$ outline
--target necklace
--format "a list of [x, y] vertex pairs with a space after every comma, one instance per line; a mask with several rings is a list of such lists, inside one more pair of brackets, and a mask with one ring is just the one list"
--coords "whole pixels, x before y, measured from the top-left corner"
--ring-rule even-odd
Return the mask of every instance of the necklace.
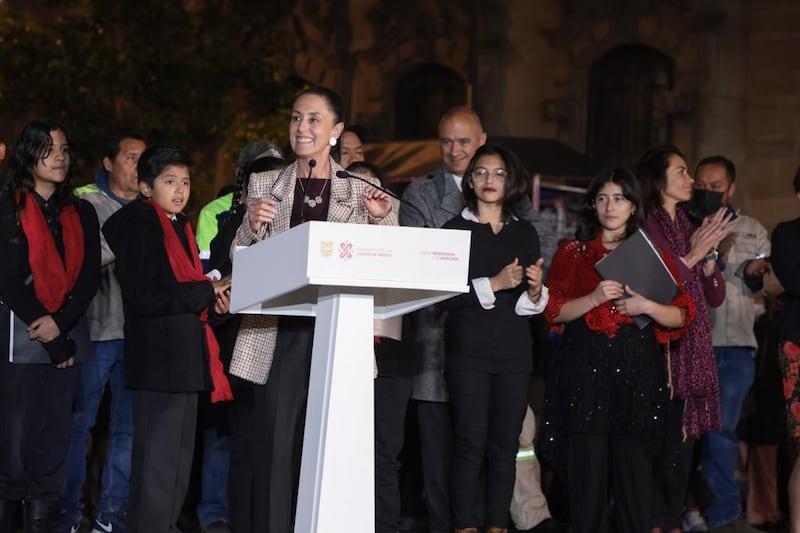
[[[298, 183], [300, 184], [301, 190], [303, 193], [303, 202], [311, 208], [313, 208], [322, 203], [323, 199], [322, 196], [329, 180], [330, 179], [325, 179], [322, 187], [319, 192], [315, 197], [311, 198], [306, 192], [306, 186], [303, 185], [302, 179], [298, 178]], [[309, 194], [310, 192], [310, 184], [311, 176], [307, 180], [307, 184], [309, 188]]]

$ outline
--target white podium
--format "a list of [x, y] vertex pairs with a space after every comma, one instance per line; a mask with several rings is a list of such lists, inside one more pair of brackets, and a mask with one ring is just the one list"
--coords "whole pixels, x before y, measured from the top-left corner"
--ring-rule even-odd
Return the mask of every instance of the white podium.
[[373, 318], [383, 319], [405, 314], [466, 291], [470, 242], [468, 231], [317, 222], [308, 222], [234, 253], [231, 301], [231, 312], [316, 317], [295, 529], [297, 533], [373, 532], [374, 528], [374, 479]]

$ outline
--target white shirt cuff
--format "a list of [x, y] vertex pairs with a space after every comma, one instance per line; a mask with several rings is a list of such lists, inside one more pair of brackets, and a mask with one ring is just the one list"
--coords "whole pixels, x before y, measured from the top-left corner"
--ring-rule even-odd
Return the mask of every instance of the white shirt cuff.
[[488, 310], [494, 308], [496, 299], [494, 293], [491, 288], [490, 279], [487, 277], [482, 277], [480, 278], [476, 278], [471, 281], [479, 302], [483, 308]]
[[549, 289], [544, 285], [542, 285], [542, 291], [538, 302], [533, 303], [528, 296], [527, 290], [520, 295], [515, 307], [515, 313], [520, 316], [528, 316], [542, 313], [544, 311], [549, 300]]

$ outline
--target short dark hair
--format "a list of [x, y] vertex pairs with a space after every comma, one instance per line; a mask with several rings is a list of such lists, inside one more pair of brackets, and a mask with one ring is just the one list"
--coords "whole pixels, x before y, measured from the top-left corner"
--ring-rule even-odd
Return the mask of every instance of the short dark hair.
[[721, 155], [713, 155], [715, 156], [710, 156], [703, 159], [697, 164], [695, 171], [695, 175], [702, 166], [711, 165], [718, 165], [724, 167], [729, 182], [731, 183], [735, 182], [736, 172], [734, 163], [729, 159]]
[[662, 206], [662, 193], [666, 187], [666, 171], [669, 166], [669, 160], [671, 156], [676, 155], [684, 159], [684, 155], [677, 147], [669, 145], [663, 145], [651, 148], [642, 155], [634, 168], [634, 172], [638, 180], [642, 194], [642, 200], [646, 212], [650, 213]]
[[595, 204], [596, 196], [607, 183], [613, 183], [619, 185], [625, 198], [630, 201], [634, 210], [626, 224], [626, 237], [630, 235], [644, 224], [644, 217], [641, 193], [637, 179], [630, 170], [620, 167], [603, 169], [594, 176], [584, 196], [579, 214], [580, 218], [576, 232], [576, 239], [581, 240], [593, 240], [602, 229], [598, 219]]
[[187, 155], [182, 151], [178, 149], [164, 146], [153, 146], [146, 149], [141, 156], [137, 164], [138, 178], [139, 182], [146, 182], [150, 187], [154, 187], [154, 181], [168, 166], [176, 166], [190, 168], [191, 162]]
[[134, 139], [147, 143], [145, 136], [139, 131], [132, 129], [122, 129], [113, 133], [105, 140], [104, 149], [102, 156], [107, 158], [112, 161], [117, 157], [121, 149], [121, 142], [126, 139]]
[[56, 185], [53, 201], [60, 205], [75, 202], [72, 183], [72, 170], [77, 157], [74, 145], [66, 128], [60, 123], [51, 119], [37, 119], [26, 124], [16, 136], [11, 154], [2, 177], [2, 190], [12, 193], [19, 188], [24, 195], [31, 193], [35, 187], [35, 181], [33, 175], [33, 170], [40, 160], [46, 157], [52, 148], [53, 142], [50, 132], [57, 131], [62, 131], [66, 137], [70, 161], [65, 180]]
[[517, 216], [516, 210], [517, 204], [527, 196], [530, 190], [530, 181], [528, 173], [518, 156], [512, 151], [504, 146], [497, 144], [485, 144], [477, 149], [471, 160], [464, 174], [464, 179], [462, 185], [462, 193], [468, 208], [477, 214], [477, 197], [472, 186], [472, 175], [479, 159], [487, 155], [497, 155], [503, 160], [508, 175], [505, 181], [505, 192], [503, 200], [503, 214], [506, 219], [512, 216]]

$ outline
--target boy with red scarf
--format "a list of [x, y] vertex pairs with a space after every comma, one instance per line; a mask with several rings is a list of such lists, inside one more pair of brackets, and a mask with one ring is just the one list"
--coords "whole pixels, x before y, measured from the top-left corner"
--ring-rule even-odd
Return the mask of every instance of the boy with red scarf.
[[[26, 532], [49, 532], [65, 482], [64, 467], [72, 418], [72, 408], [80, 376], [76, 363], [83, 362], [90, 352], [84, 314], [96, 291], [100, 267], [99, 235], [96, 215], [91, 205], [74, 197], [71, 182], [71, 169], [75, 156], [66, 128], [51, 120], [34, 120], [26, 125], [17, 136], [8, 165], [3, 174], [0, 198], [0, 299], [2, 303], [5, 352], [0, 359], [0, 531], [13, 531], [12, 521], [19, 500], [23, 501]], [[15, 321], [23, 335], [13, 339], [13, 362], [8, 352], [9, 310], [16, 315]], [[76, 342], [82, 336], [87, 342]]]
[[132, 532], [174, 531], [189, 481], [195, 438], [198, 392], [212, 390], [212, 401], [230, 400], [232, 395], [219, 360], [219, 348], [207, 322], [209, 310], [224, 314], [228, 310], [230, 279], [211, 281], [203, 275], [194, 235], [183, 211], [189, 199], [191, 181], [187, 156], [179, 150], [157, 146], [146, 149], [138, 163], [139, 188], [143, 199], [131, 202], [109, 218], [102, 230], [115, 256], [125, 312], [125, 350], [124, 357], [126, 385], [133, 390], [134, 433], [127, 529]]

